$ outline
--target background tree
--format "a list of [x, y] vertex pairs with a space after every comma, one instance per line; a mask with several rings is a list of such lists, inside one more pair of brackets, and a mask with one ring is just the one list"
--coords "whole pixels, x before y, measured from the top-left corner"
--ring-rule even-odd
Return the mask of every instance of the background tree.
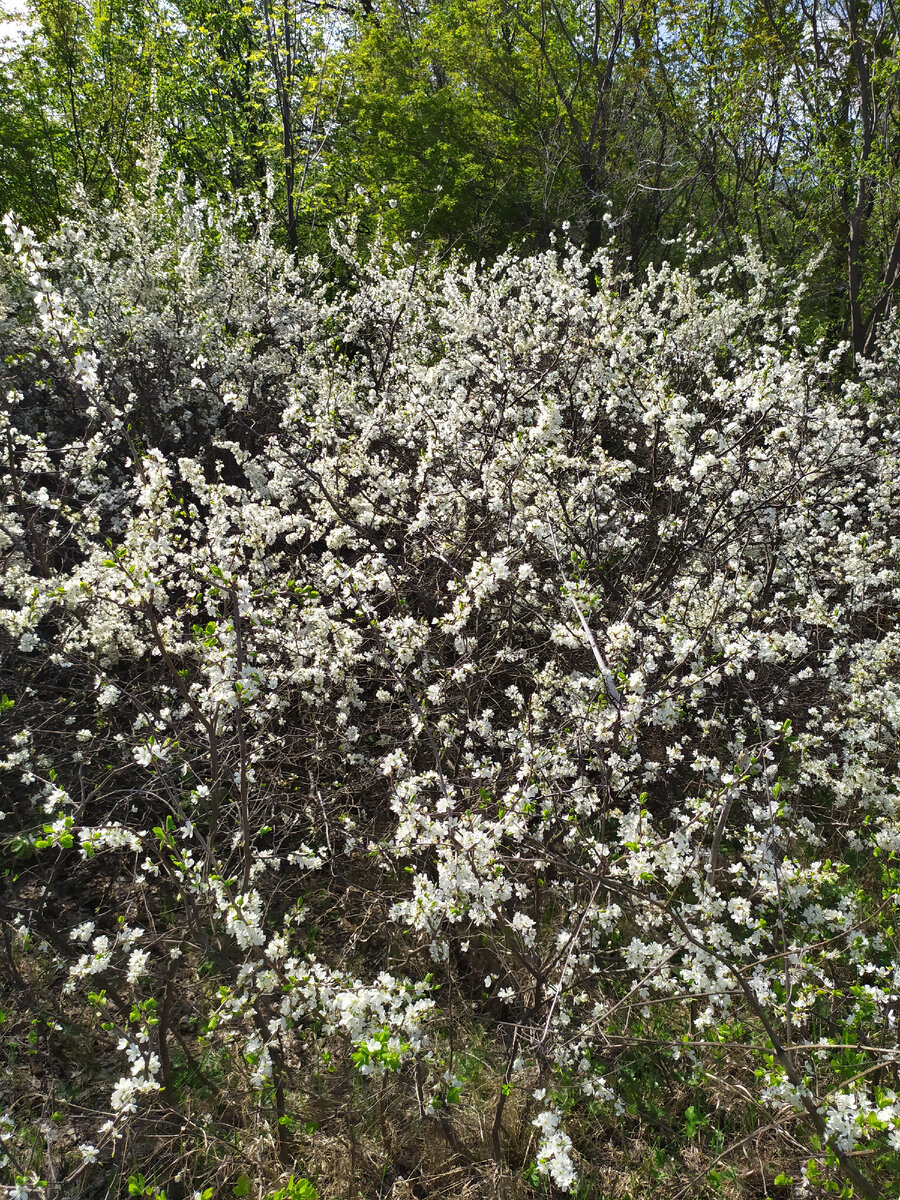
[[900, 273], [898, 26], [890, 4], [839, 0], [825, 5], [802, 0], [652, 0], [350, 0], [342, 6], [315, 0], [180, 0], [162, 9], [152, 0], [118, 0], [89, 9], [68, 0], [35, 0], [32, 32], [20, 48], [6, 54], [1, 84], [7, 98], [0, 135], [8, 147], [0, 183], [8, 202], [46, 227], [71, 205], [74, 186], [115, 201], [150, 138], [162, 138], [169, 167], [197, 180], [204, 194], [253, 193], [276, 215], [285, 242], [294, 252], [327, 245], [328, 229], [336, 220], [357, 219], [366, 238], [379, 226], [389, 239], [416, 237], [472, 256], [494, 255], [510, 244], [541, 246], [565, 225], [574, 239], [593, 250], [615, 238], [618, 256], [638, 268], [667, 256], [686, 227], [700, 231], [713, 256], [738, 256], [750, 235], [773, 261], [794, 274], [824, 249], [806, 304], [810, 330], [850, 338], [855, 351], [872, 350]]
[[359, 236], [418, 241], [473, 257], [494, 256], [510, 245], [542, 247], [560, 230], [591, 250], [610, 244], [636, 271], [671, 255], [685, 229], [696, 229], [713, 259], [736, 260], [749, 236], [792, 278], [818, 256], [802, 318], [809, 336], [846, 337], [855, 353], [873, 351], [900, 278], [900, 104], [898, 24], [891, 4], [858, 0], [614, 0], [350, 0], [343, 6], [316, 0], [172, 0], [113, 0], [88, 8], [71, 0], [33, 0], [31, 32], [19, 46], [5, 52], [0, 82], [6, 101], [0, 132], [6, 148], [0, 178], [5, 203], [45, 230], [73, 206], [77, 189], [116, 204], [153, 140], [162, 140], [166, 169], [182, 173], [206, 195], [249, 194], [273, 217], [292, 252], [327, 248], [330, 226], [349, 219], [359, 223]]
[[164, 26], [156, 5], [117, 0], [100, 0], [90, 7], [73, 0], [36, 0], [31, 10], [31, 25], [21, 44], [4, 49], [2, 80], [6, 98], [0, 187], [15, 207], [47, 227], [57, 215], [70, 209], [78, 188], [93, 197], [119, 201], [122, 185], [135, 179], [140, 149], [154, 129], [154, 77]]

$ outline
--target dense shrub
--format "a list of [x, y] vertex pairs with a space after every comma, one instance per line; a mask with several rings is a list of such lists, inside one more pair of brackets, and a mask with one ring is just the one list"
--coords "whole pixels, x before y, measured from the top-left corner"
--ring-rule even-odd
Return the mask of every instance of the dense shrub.
[[12, 224], [2, 286], [3, 630], [5, 1023], [4, 1169], [13, 1195], [187, 1195], [482, 1196], [580, 1191], [580, 1195], [754, 1196], [786, 1181], [814, 1196], [833, 1184], [871, 1197], [898, 1183], [897, 964], [900, 521], [896, 343], [841, 382], [845, 347], [800, 346], [783, 286], [751, 252], [728, 273], [662, 269], [639, 283], [565, 249], [481, 267], [436, 266], [401, 248], [360, 257], [341, 244], [342, 286], [314, 260], [293, 265], [262, 231], [249, 242], [204, 204], [170, 196], [84, 216], [44, 247]]

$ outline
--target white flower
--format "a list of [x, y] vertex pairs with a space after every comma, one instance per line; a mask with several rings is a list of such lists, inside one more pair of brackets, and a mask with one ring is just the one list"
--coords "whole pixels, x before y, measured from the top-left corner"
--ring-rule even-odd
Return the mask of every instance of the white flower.
[[127, 968], [126, 977], [131, 984], [135, 984], [143, 973], [145, 973], [148, 960], [150, 956], [148, 951], [141, 949], [133, 949], [130, 954]]
[[535, 921], [525, 913], [517, 911], [510, 923], [511, 927], [519, 933], [526, 945], [533, 945], [536, 937], [536, 930]]
[[153, 760], [153, 756], [149, 747], [143, 744], [133, 748], [132, 753], [135, 760], [140, 766], [148, 767]]
[[560, 1114], [554, 1110], [544, 1110], [533, 1122], [540, 1132], [539, 1145], [536, 1159], [538, 1171], [543, 1175], [549, 1175], [553, 1181], [561, 1190], [571, 1191], [577, 1181], [577, 1174], [570, 1156], [572, 1148], [571, 1140], [560, 1127]]
[[97, 700], [98, 705], [102, 708], [108, 708], [115, 704], [120, 694], [120, 690], [111, 683], [102, 687], [98, 693]]

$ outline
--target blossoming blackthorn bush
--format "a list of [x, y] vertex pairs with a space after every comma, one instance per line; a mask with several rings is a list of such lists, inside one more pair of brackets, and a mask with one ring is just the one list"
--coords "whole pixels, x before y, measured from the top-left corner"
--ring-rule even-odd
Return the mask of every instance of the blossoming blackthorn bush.
[[261, 229], [178, 194], [82, 215], [45, 246], [10, 221], [2, 278], [2, 557], [5, 996], [2, 1149], [11, 1196], [277, 1196], [758, 1195], [789, 1183], [800, 1193], [880, 1196], [900, 1182], [897, 1030], [900, 672], [899, 340], [845, 379], [846, 348], [799, 345], [790, 295], [752, 251], [726, 273], [666, 267], [636, 281], [567, 248], [470, 268], [335, 243], [340, 271], [284, 256]]

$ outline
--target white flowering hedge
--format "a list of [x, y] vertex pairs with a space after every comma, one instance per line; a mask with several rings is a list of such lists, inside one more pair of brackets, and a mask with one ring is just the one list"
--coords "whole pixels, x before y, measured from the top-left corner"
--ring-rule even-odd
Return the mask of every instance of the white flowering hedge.
[[878, 1197], [898, 1188], [897, 919], [900, 533], [898, 342], [840, 383], [844, 348], [802, 347], [778, 282], [751, 254], [728, 275], [665, 268], [638, 283], [567, 250], [465, 269], [337, 246], [336, 267], [288, 260], [260, 233], [178, 196], [87, 215], [45, 246], [11, 222], [2, 279], [2, 569], [5, 1005], [2, 1150], [10, 1195], [146, 1195], [497, 1196], [515, 1180], [524, 1194], [758, 1195], [777, 1186]]

